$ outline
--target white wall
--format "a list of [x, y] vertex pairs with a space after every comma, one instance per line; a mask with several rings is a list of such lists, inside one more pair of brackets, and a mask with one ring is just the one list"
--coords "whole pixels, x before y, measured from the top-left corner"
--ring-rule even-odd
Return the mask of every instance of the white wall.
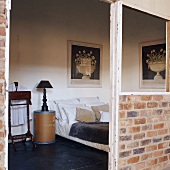
[[140, 79], [139, 81], [140, 67], [140, 56], [139, 43], [146, 42], [148, 42], [162, 39], [166, 39], [166, 24], [165, 20], [137, 11], [130, 8], [123, 7], [123, 52], [122, 73], [122, 91], [134, 92], [145, 91], [165, 91], [165, 89], [143, 89], [139, 87]]
[[[42, 104], [42, 93], [36, 90], [37, 83], [41, 80], [49, 80], [54, 88], [52, 89], [47, 89], [47, 94], [48, 100], [55, 99], [71, 98], [83, 96], [99, 96], [102, 101], [109, 101], [109, 56], [110, 52], [109, 49], [110, 17], [110, 5], [98, 0], [53, 0], [48, 1], [42, 0], [37, 1], [29, 0], [15, 0], [12, 5], [11, 18], [11, 28], [10, 51], [10, 83], [17, 81], [22, 85], [25, 86], [32, 91], [32, 110], [40, 109]], [[67, 40], [72, 40], [98, 44], [103, 45], [102, 78], [102, 88], [67, 88]]]

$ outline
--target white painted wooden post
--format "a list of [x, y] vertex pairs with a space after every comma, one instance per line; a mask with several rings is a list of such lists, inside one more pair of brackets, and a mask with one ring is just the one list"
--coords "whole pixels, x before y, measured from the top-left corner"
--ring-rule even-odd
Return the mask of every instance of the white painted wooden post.
[[166, 24], [166, 92], [169, 92], [170, 90], [170, 69], [169, 71], [170, 67], [170, 21], [167, 21]]
[[117, 170], [118, 168], [118, 156], [119, 158], [118, 149], [118, 138], [119, 140], [118, 131], [118, 121], [119, 101], [119, 93], [121, 90], [121, 77], [122, 49], [122, 5], [121, 3], [117, 1], [117, 2], [111, 4], [111, 13], [110, 34], [110, 62], [111, 88], [110, 111], [111, 115], [109, 126], [109, 145], [110, 149], [109, 158], [109, 170]]

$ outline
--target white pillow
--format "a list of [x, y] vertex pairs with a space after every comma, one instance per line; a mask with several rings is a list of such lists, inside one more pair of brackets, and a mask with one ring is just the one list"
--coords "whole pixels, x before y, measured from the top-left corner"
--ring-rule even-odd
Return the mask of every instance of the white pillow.
[[78, 122], [74, 119], [76, 119], [76, 107], [70, 107], [66, 106], [64, 107], [63, 108], [64, 112], [65, 110], [65, 115], [67, 115], [67, 119], [69, 120], [67, 120], [70, 125], [73, 125], [71, 124]]
[[95, 102], [99, 102], [99, 100], [100, 102], [99, 97], [81, 97], [77, 99], [81, 102], [79, 103], [86, 103]]
[[61, 118], [60, 110], [58, 104], [72, 104], [81, 103], [76, 99], [68, 99], [66, 100], [53, 100], [53, 103], [55, 103], [55, 108], [53, 105], [55, 112], [56, 110], [56, 118], [62, 121], [62, 116]]
[[61, 116], [60, 111], [58, 106], [59, 102], [61, 104], [73, 104], [71, 102], [64, 100], [55, 100], [53, 101], [55, 104], [56, 118], [60, 120], [62, 119]]
[[54, 101], [48, 101], [49, 109], [51, 110], [55, 110], [56, 114], [54, 115], [56, 115], [56, 119], [60, 119], [60, 115], [58, 107]]
[[71, 99], [65, 100], [72, 103], [73, 104], [80, 104], [79, 100], [75, 98]]
[[61, 104], [59, 103], [58, 105], [60, 113], [60, 117], [61, 121], [65, 122], [69, 122], [67, 121], [69, 120], [67, 115], [64, 109], [65, 108], [71, 108], [82, 107], [85, 105], [81, 104]]
[[85, 103], [85, 105], [90, 107], [93, 106], [98, 106], [106, 104], [107, 103], [102, 102], [98, 101], [100, 102], [93, 102], [87, 103], [89, 102]]
[[100, 122], [109, 122], [109, 118], [110, 116], [109, 112], [100, 111], [101, 117]]

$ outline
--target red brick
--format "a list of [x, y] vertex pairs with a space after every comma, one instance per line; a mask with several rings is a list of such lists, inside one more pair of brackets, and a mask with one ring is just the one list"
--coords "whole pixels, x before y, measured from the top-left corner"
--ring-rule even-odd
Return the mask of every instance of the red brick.
[[122, 158], [130, 156], [131, 152], [132, 151], [123, 151], [125, 152], [120, 152], [119, 155], [120, 158]]
[[[4, 69], [5, 68], [5, 64], [4, 60], [0, 60], [0, 69]], [[5, 56], [4, 55], [4, 57], [5, 57]]]
[[124, 120], [121, 120], [120, 122], [120, 126], [131, 126], [133, 121], [131, 120], [133, 119], [128, 119]]
[[158, 130], [158, 135], [168, 134], [166, 133], [168, 133], [168, 129], [161, 129], [163, 130]]
[[140, 126], [136, 126], [138, 127], [133, 127], [129, 128], [129, 133], [135, 133], [140, 132]]
[[161, 164], [156, 165], [152, 166], [152, 169], [155, 170], [161, 170], [162, 168]]
[[161, 124], [156, 124], [154, 125], [154, 129], [159, 129], [164, 128], [164, 123], [159, 123]]
[[157, 145], [154, 145], [146, 147], [146, 152], [148, 152], [152, 151], [157, 150]]
[[166, 142], [158, 144], [158, 149], [168, 148], [169, 144], [168, 142]]
[[119, 114], [119, 118], [125, 118], [125, 112], [124, 111], [120, 111]]
[[164, 114], [170, 114], [170, 109], [166, 110], [164, 110]]
[[151, 158], [152, 158], [152, 154], [150, 153], [151, 154], [147, 154], [141, 155], [141, 161], [147, 160]]
[[129, 110], [133, 109], [133, 105], [130, 103], [125, 103], [127, 104], [123, 104], [123, 110]]
[[5, 14], [5, 1], [3, 2], [1, 2], [0, 5], [0, 14]]
[[[153, 154], [154, 157], [159, 157], [163, 155], [163, 150], [161, 150], [159, 151], [155, 151]], [[158, 148], [159, 149], [159, 145]]]
[[5, 136], [3, 132], [0, 132], [0, 137], [4, 137]]
[[119, 146], [120, 150], [124, 150], [125, 148], [125, 144]]
[[125, 134], [126, 132], [126, 128], [120, 128], [119, 133], [121, 134]]
[[6, 34], [6, 28], [2, 26], [0, 28], [0, 36], [5, 36]]
[[126, 100], [127, 96], [125, 95], [121, 95], [123, 96], [119, 96], [119, 102], [126, 102]]
[[137, 96], [131, 95], [132, 96], [128, 96], [127, 99], [128, 102], [136, 102], [141, 101], [141, 96]]
[[155, 101], [159, 101], [163, 100], [163, 96], [161, 95], [153, 95], [153, 100]]
[[132, 135], [127, 135], [125, 136], [120, 136], [119, 139], [121, 141], [128, 141], [132, 140]]
[[139, 115], [138, 112], [134, 111], [128, 111], [127, 114], [128, 119], [130, 117], [137, 117]]
[[[0, 79], [4, 79], [5, 75], [5, 72], [4, 71], [0, 71]], [[0, 85], [2, 85], [2, 83], [0, 83]], [[1, 86], [1, 87], [2, 87], [3, 86]]]
[[168, 104], [170, 103], [166, 102], [162, 102], [158, 105], [161, 107], [168, 107]]
[[152, 96], [150, 95], [142, 95], [141, 98], [142, 101], [151, 101], [152, 100]]
[[123, 104], [121, 103], [119, 103], [119, 110], [123, 110]]
[[146, 125], [142, 126], [142, 131], [145, 131], [152, 130], [152, 124], [148, 125]]
[[143, 139], [145, 137], [145, 133], [139, 133], [134, 135], [134, 140], [141, 139]]
[[146, 162], [146, 166], [150, 167], [151, 166], [157, 164], [157, 159], [153, 159], [155, 160], [149, 160]]
[[0, 151], [3, 151], [4, 149], [4, 145], [2, 144], [0, 144]]
[[147, 137], [152, 137], [157, 136], [157, 131], [151, 131], [147, 132]]
[[142, 102], [139, 102], [134, 104], [134, 109], [145, 109], [146, 107], [146, 103]]
[[163, 115], [165, 116], [160, 116], [159, 119], [161, 121], [168, 121], [169, 119], [168, 115]]
[[147, 105], [148, 108], [157, 108], [158, 107], [158, 103], [156, 102], [148, 102]]
[[161, 157], [157, 159], [158, 161], [158, 163], [160, 163], [168, 160], [168, 157], [166, 156], [162, 156], [164, 157]]
[[143, 162], [141, 163], [135, 164], [134, 166], [134, 170], [144, 169], [143, 168], [145, 167], [145, 163]]
[[127, 148], [134, 148], [139, 147], [139, 142], [132, 142], [128, 144], [126, 144], [127, 146]]
[[5, 47], [5, 39], [0, 39], [0, 47]]
[[170, 101], [170, 95], [164, 95], [163, 97], [165, 101]]
[[5, 24], [6, 22], [6, 18], [4, 16], [0, 16], [0, 24]]
[[145, 124], [146, 123], [146, 119], [144, 118], [140, 118], [142, 119], [135, 119], [135, 125], [140, 124]]
[[160, 115], [164, 112], [163, 111], [162, 109], [156, 109], [158, 110], [153, 110], [153, 115]]
[[150, 110], [141, 110], [140, 112], [140, 116], [143, 117], [143, 116], [146, 117], [150, 117], [152, 113], [152, 111]]
[[1, 49], [0, 50], [0, 58], [4, 58], [5, 55], [5, 51]]
[[0, 96], [0, 106], [3, 106], [4, 104], [4, 96]]
[[141, 141], [141, 146], [149, 145], [151, 143], [151, 139], [146, 139]]
[[148, 124], [149, 123], [153, 123], [160, 122], [160, 118], [158, 117], [151, 117], [147, 119]]
[[130, 158], [127, 162], [129, 163], [127, 164], [137, 163], [139, 160], [139, 155], [138, 157], [134, 157]]
[[2, 129], [3, 125], [3, 123], [1, 119], [0, 121], [0, 129]]

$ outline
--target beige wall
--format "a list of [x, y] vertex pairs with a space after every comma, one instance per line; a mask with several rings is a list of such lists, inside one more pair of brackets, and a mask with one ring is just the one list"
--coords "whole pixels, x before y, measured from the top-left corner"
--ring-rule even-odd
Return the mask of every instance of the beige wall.
[[139, 78], [140, 72], [140, 48], [139, 44], [145, 42], [149, 42], [164, 39], [165, 41], [166, 37], [166, 21], [156, 17], [134, 10], [133, 9], [124, 7], [123, 10], [123, 49], [122, 70], [122, 91], [134, 92], [145, 91], [165, 91], [165, 89], [157, 89], [149, 88], [151, 89], [145, 88], [146, 89], [140, 88], [140, 76]]
[[124, 5], [146, 12], [160, 17], [170, 20], [170, 10], [169, 12], [170, 1], [168, 0], [160, 0], [162, 1], [158, 0], [120, 0]]
[[[12, 5], [11, 16], [10, 62], [10, 83], [17, 81], [22, 85], [25, 86], [32, 91], [32, 110], [40, 109], [42, 102], [42, 92], [36, 91], [36, 85], [42, 80], [49, 80], [54, 88], [52, 89], [47, 89], [47, 94], [48, 100], [55, 99], [63, 99], [84, 96], [99, 96], [102, 101], [109, 102], [109, 52], [110, 54], [109, 47], [109, 19], [110, 5], [106, 3], [95, 0], [88, 0], [84, 1], [74, 0], [51, 0], [47, 6], [47, 1], [43, 0], [39, 1], [27, 0], [15, 0]], [[99, 44], [103, 45], [102, 76], [102, 88], [68, 88], [67, 83], [67, 40], [71, 40]], [[15, 134], [16, 128], [13, 128]]]

